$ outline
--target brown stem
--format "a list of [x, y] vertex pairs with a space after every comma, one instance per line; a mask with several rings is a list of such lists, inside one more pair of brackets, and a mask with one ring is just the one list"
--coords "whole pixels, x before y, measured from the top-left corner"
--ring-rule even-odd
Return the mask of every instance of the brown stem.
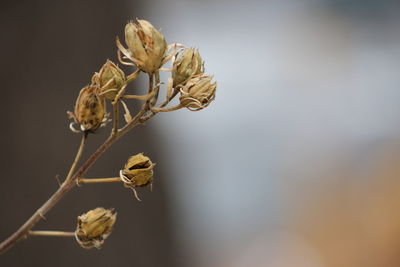
[[110, 178], [81, 178], [77, 180], [78, 184], [87, 183], [106, 183], [117, 182], [121, 182], [121, 178], [119, 177], [114, 177]]
[[183, 109], [183, 105], [179, 104], [177, 106], [166, 108], [152, 108], [152, 111], [156, 113], [161, 112], [169, 112], [181, 109], [182, 107]]
[[113, 116], [113, 126], [112, 135], [115, 135], [118, 131], [119, 115], [119, 103], [118, 101], [112, 104], [114, 113]]
[[0, 245], [0, 253], [3, 253], [7, 250], [13, 246], [20, 240], [27, 237], [29, 234], [29, 230], [42, 218], [44, 218], [44, 216], [71, 188], [75, 185], [73, 181], [72, 175], [74, 172], [77, 164], [82, 155], [83, 150], [86, 142], [87, 137], [87, 133], [85, 131], [82, 136], [81, 142], [78, 151], [69, 171], [68, 175], [63, 183], [53, 195], [32, 215], [18, 230], [7, 239], [3, 241]]
[[[151, 111], [145, 116], [140, 120], [142, 121], [146, 121], [153, 117], [155, 115], [159, 112], [159, 110], [163, 109], [166, 105], [168, 105], [173, 98], [178, 94], [179, 90], [175, 90], [172, 95], [168, 98], [161, 104], [157, 107], [155, 108], [151, 108]], [[182, 107], [177, 108], [178, 107], [174, 107], [177, 109], [173, 109], [175, 110], [180, 108]], [[173, 111], [174, 110], [169, 110], [169, 111]]]
[[[148, 74], [148, 83], [149, 81], [148, 95], [151, 95], [149, 94], [156, 92], [153, 90], [156, 90], [155, 88], [153, 89], [153, 74]], [[146, 101], [145, 105], [147, 109], [150, 109], [151, 104], [152, 100], [152, 98], [151, 98]]]
[[75, 236], [75, 232], [71, 232], [57, 231], [30, 231], [28, 232], [29, 236], [49, 236], [66, 237], [73, 237]]
[[69, 171], [64, 183], [69, 180], [70, 180], [76, 168], [77, 164], [79, 161], [82, 155], [84, 148], [84, 147], [86, 143], [88, 133], [84, 131], [81, 140], [80, 147], [79, 145], [78, 151], [74, 160]]
[[[43, 218], [45, 214], [59, 202], [66, 193], [76, 186], [76, 181], [78, 177], [82, 177], [83, 175], [94, 163], [111, 145], [135, 126], [143, 122], [142, 117], [148, 109], [148, 105], [144, 104], [136, 116], [126, 125], [114, 135], [111, 135], [86, 161], [78, 170], [74, 175], [70, 175], [58, 189], [36, 212], [14, 233], [0, 244], [0, 253], [3, 253], [16, 244], [20, 240], [29, 236], [29, 231]], [[86, 139], [85, 135], [78, 151], [77, 156], [71, 168], [72, 169], [72, 173], [81, 155], [83, 147], [82, 143], [84, 144]]]
[[160, 78], [159, 71], [156, 71], [154, 74], [155, 81], [156, 87], [154, 90], [155, 90], [155, 94], [153, 98], [151, 99], [150, 106], [153, 107], [156, 103], [158, 98], [160, 86]]
[[139, 70], [141, 69], [137, 69], [136, 71], [129, 75], [127, 77], [126, 83], [128, 84], [130, 83], [138, 77], [141, 71]]
[[[146, 121], [155, 115], [155, 113], [150, 111], [150, 107], [151, 105], [148, 99], [142, 106], [140, 110], [132, 120], [119, 130], [115, 130], [115, 124], [109, 138], [83, 163], [79, 169], [75, 172], [76, 165], [81, 157], [87, 136], [87, 132], [84, 132], [80, 146], [75, 159], [65, 180], [58, 189], [16, 232], [15, 232], [8, 238], [1, 243], [0, 244], [0, 253], [3, 253], [13, 246], [22, 239], [28, 237], [32, 233], [31, 229], [43, 218], [45, 214], [59, 202], [64, 196], [68, 192], [77, 185], [79, 177], [83, 177], [85, 173], [95, 162], [110, 146], [134, 127]], [[153, 89], [153, 75], [149, 74], [149, 93], [151, 93]], [[125, 90], [127, 83], [126, 83], [118, 94], [115, 101], [117, 102]], [[135, 79], [140, 72], [138, 70], [134, 77], [131, 77], [131, 80]], [[114, 110], [116, 116], [118, 115], [116, 110]]]

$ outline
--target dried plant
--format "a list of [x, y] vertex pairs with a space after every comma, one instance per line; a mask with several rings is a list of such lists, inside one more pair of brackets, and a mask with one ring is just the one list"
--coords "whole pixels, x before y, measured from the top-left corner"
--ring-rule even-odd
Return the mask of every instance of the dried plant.
[[[96, 183], [121, 182], [126, 187], [132, 189], [136, 198], [140, 200], [135, 188], [152, 185], [154, 163], [146, 156], [141, 153], [130, 157], [125, 165], [114, 178], [84, 178], [85, 173], [104, 152], [117, 140], [135, 127], [150, 119], [159, 112], [168, 112], [183, 108], [187, 108], [192, 111], [198, 111], [208, 106], [215, 99], [216, 82], [212, 82], [212, 76], [204, 74], [204, 63], [197, 49], [189, 48], [177, 43], [168, 45], [163, 35], [148, 22], [144, 20], [137, 20], [136, 24], [130, 21], [125, 28], [125, 48], [117, 36], [116, 41], [118, 59], [120, 63], [134, 68], [133, 72], [127, 74], [113, 62], [109, 60], [90, 78], [90, 84], [81, 89], [76, 102], [74, 112], [67, 112], [69, 117], [73, 120], [70, 125], [71, 130], [82, 135], [81, 141], [76, 156], [64, 181], [53, 195], [13, 234], [0, 244], [0, 252], [4, 252], [13, 246], [19, 241], [30, 236], [73, 236], [83, 248], [100, 248], [106, 238], [111, 234], [112, 228], [116, 220], [116, 214], [111, 210], [96, 208], [78, 217], [77, 229], [73, 232], [49, 231], [33, 231], [32, 229], [44, 216], [51, 209], [73, 188], [79, 184]], [[109, 137], [78, 167], [86, 142], [90, 134], [107, 125], [112, 120], [112, 125]], [[127, 94], [127, 86], [135, 80], [141, 74], [148, 75], [148, 90], [146, 95]], [[159, 91], [161, 90], [160, 71], [164, 71], [172, 73], [166, 84], [166, 97], [165, 101], [159, 101]], [[135, 99], [143, 102], [140, 109], [134, 116], [130, 114], [128, 100]], [[168, 105], [179, 94], [179, 104], [171, 107]], [[125, 122], [119, 122], [120, 107], [123, 111]], [[111, 106], [112, 116], [107, 111], [107, 105]], [[162, 67], [169, 62], [173, 65], [169, 68]]]

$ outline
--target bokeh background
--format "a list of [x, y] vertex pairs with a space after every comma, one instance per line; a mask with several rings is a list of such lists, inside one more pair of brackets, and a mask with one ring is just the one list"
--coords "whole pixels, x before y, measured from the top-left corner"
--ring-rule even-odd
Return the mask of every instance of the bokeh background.
[[[4, 239], [19, 227], [58, 187], [57, 176], [61, 179], [65, 176], [79, 142], [79, 136], [70, 132], [65, 112], [72, 109], [79, 91], [108, 58], [116, 60], [115, 35], [123, 36], [124, 23], [137, 17], [149, 20], [164, 33], [168, 42], [180, 42], [200, 49], [208, 73], [213, 74], [218, 82], [217, 98], [207, 109], [195, 113], [183, 110], [157, 116], [122, 139], [107, 152], [87, 174], [91, 177], [113, 177], [131, 154], [144, 152], [156, 162], [154, 191], [140, 190], [142, 202], [135, 201], [130, 191], [117, 184], [83, 186], [70, 192], [35, 229], [74, 230], [77, 216], [97, 206], [114, 207], [118, 212], [118, 220], [114, 231], [101, 250], [83, 250], [72, 239], [35, 237], [23, 241], [0, 257], [0, 266], [87, 266], [278, 267], [396, 267], [400, 266], [400, 64], [400, 2], [387, 0], [183, 1], [174, 0], [120, 1], [92, 1], [25, 1], [3, 2], [0, 13], [1, 49], [0, 73], [2, 88], [0, 153], [2, 176], [0, 180], [0, 239]], [[107, 130], [90, 137], [85, 157], [107, 136]], [[140, 80], [131, 90], [140, 91], [145, 82]]]

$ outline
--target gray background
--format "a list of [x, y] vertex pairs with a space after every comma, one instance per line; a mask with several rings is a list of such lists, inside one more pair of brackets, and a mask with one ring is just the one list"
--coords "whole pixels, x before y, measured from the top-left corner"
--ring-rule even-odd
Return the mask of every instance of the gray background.
[[[73, 110], [78, 91], [89, 82], [93, 72], [98, 70], [108, 58], [116, 61], [115, 35], [123, 36], [123, 29], [127, 21], [140, 15], [140, 4], [134, 9], [129, 1], [17, 1], [2, 4], [0, 20], [2, 39], [1, 45], [2, 57], [1, 63], [2, 99], [1, 111], [4, 116], [1, 134], [2, 177], [1, 181], [0, 206], [1, 221], [0, 226], [1, 239], [5, 238], [24, 222], [58, 187], [57, 174], [63, 179], [72, 161], [81, 137], [69, 131], [66, 110]], [[73, 190], [37, 225], [36, 229], [74, 230], [77, 216], [95, 207], [115, 208], [118, 213], [118, 219], [114, 231], [101, 250], [83, 250], [73, 239], [36, 237], [21, 242], [15, 247], [0, 257], [0, 266], [175, 266], [175, 243], [170, 231], [170, 217], [167, 194], [163, 187], [168, 175], [164, 164], [158, 164], [157, 169], [157, 179], [153, 193], [141, 189], [140, 194], [145, 201], [139, 203], [133, 197], [132, 193], [120, 184], [88, 185]], [[111, 177], [116, 175], [130, 155], [145, 151], [155, 162], [161, 162], [152, 123], [126, 136], [101, 158], [87, 175], [91, 177]], [[88, 156], [107, 135], [108, 129], [101, 133], [90, 136], [84, 156]]]
[[[115, 59], [114, 35], [122, 36], [126, 21], [137, 17], [149, 20], [165, 34], [167, 41], [199, 47], [208, 73], [214, 74], [218, 84], [217, 99], [206, 110], [194, 113], [184, 110], [158, 116], [125, 137], [100, 159], [88, 175], [92, 177], [114, 175], [129, 155], [144, 151], [157, 163], [154, 192], [140, 191], [144, 201], [139, 204], [122, 185], [90, 185], [74, 190], [36, 228], [68, 230], [75, 227], [75, 217], [88, 209], [98, 206], [117, 208], [119, 218], [114, 231], [101, 250], [82, 250], [72, 239], [34, 238], [22, 242], [0, 258], [0, 266], [202, 266], [353, 267], [399, 266], [400, 236], [400, 193], [400, 104], [400, 7], [398, 1], [348, 0], [193, 1], [147, 1], [43, 1], [3, 4], [1, 12], [2, 47], [1, 75], [3, 87], [1, 155], [3, 177], [0, 181], [0, 238], [8, 236], [57, 188], [56, 173], [64, 177], [80, 138], [68, 131], [65, 110], [72, 110], [78, 92], [107, 58]], [[106, 131], [90, 137], [88, 151], [92, 150], [106, 135]], [[138, 91], [144, 84], [141, 79], [136, 85]]]

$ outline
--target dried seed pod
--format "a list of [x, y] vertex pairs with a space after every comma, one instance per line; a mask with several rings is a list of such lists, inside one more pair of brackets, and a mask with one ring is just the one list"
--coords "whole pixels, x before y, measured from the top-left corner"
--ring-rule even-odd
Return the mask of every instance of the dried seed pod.
[[197, 111], [202, 109], [208, 106], [215, 98], [217, 83], [210, 83], [213, 77], [208, 75], [203, 75], [199, 76], [196, 76], [187, 81], [185, 85], [180, 88], [180, 105], [185, 107], [192, 111]]
[[104, 98], [99, 96], [99, 87], [96, 85], [90, 85], [83, 88], [80, 92], [75, 105], [75, 110], [74, 114], [69, 115], [74, 118], [76, 123], [79, 124], [82, 131], [89, 131], [93, 132], [102, 124], [105, 116], [105, 107]]
[[123, 182], [125, 186], [130, 188], [137, 187], [142, 187], [147, 185], [151, 183], [153, 178], [153, 168], [155, 164], [153, 164], [149, 157], [143, 155], [143, 152], [138, 154], [130, 157], [125, 165], [123, 170], [121, 170], [120, 175]]
[[100, 207], [95, 209], [91, 210], [77, 218], [77, 228], [75, 232], [75, 235], [78, 242], [83, 248], [90, 248], [95, 247], [99, 249], [104, 242], [105, 239], [111, 234], [113, 226], [116, 220], [116, 213], [112, 214], [113, 210], [108, 210]]
[[92, 81], [99, 85], [100, 89], [100, 94], [113, 101], [117, 94], [121, 89], [126, 81], [124, 72], [119, 68], [116, 64], [109, 60], [102, 66], [98, 74], [97, 72], [93, 77]]
[[137, 23], [129, 22], [125, 28], [125, 40], [128, 47], [128, 51], [120, 46], [119, 41], [117, 43], [121, 51], [126, 57], [130, 59], [143, 71], [150, 74], [157, 70], [161, 67], [167, 48], [167, 44], [163, 35], [151, 25], [148, 21], [142, 20], [137, 20]]
[[174, 88], [179, 85], [182, 85], [191, 78], [196, 75], [204, 74], [204, 68], [202, 59], [197, 49], [191, 48], [185, 48], [178, 54], [177, 59], [173, 62], [172, 72], [173, 86]]

